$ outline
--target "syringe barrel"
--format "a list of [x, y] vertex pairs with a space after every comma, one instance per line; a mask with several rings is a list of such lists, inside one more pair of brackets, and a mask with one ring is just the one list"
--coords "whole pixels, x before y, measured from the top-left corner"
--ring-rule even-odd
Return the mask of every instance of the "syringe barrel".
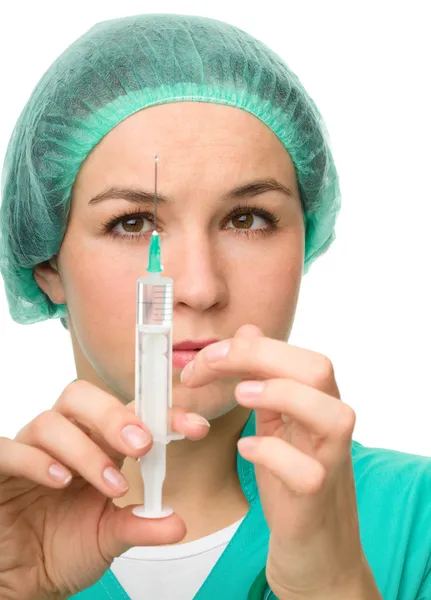
[[137, 280], [136, 366], [135, 393], [136, 413], [152, 432], [154, 441], [167, 443], [170, 430], [168, 421], [169, 415], [169, 410], [172, 406], [172, 325], [173, 303], [173, 281], [158, 274], [153, 274]]
[[151, 274], [137, 280], [137, 324], [148, 325], [156, 325], [172, 327], [173, 315], [173, 280], [166, 277], [162, 277], [158, 274]]

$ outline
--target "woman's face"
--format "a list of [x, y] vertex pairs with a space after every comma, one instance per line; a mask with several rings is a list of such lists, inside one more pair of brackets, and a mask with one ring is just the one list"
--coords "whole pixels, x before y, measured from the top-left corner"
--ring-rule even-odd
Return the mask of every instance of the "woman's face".
[[[168, 199], [157, 207], [157, 220], [162, 250], [163, 275], [174, 278], [174, 344], [187, 340], [222, 339], [231, 337], [242, 324], [254, 323], [269, 337], [287, 340], [293, 320], [302, 273], [304, 254], [304, 225], [295, 171], [290, 157], [274, 133], [255, 117], [240, 109], [208, 103], [184, 102], [151, 107], [133, 115], [109, 132], [87, 157], [75, 181], [68, 227], [57, 259], [61, 291], [68, 306], [70, 328], [77, 362], [86, 374], [126, 402], [133, 400], [136, 302], [136, 279], [146, 275], [148, 250], [152, 227], [153, 205], [129, 201], [118, 191], [98, 203], [90, 200], [115, 187], [137, 201], [139, 190], [154, 195], [154, 155], [158, 155], [158, 194]], [[220, 381], [196, 390], [185, 389], [179, 381], [180, 369], [175, 369], [173, 384], [173, 403], [212, 419], [234, 408], [234, 381]], [[235, 189], [257, 181], [274, 179], [292, 192], [290, 196], [262, 184], [244, 194], [228, 195]]]

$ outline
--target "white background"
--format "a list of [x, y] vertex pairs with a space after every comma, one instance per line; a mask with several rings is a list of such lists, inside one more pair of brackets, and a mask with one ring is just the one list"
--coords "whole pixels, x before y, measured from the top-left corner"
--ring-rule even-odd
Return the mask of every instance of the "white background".
[[[274, 48], [298, 75], [326, 119], [341, 180], [343, 206], [337, 225], [337, 242], [312, 267], [304, 281], [291, 343], [327, 354], [333, 362], [344, 401], [352, 406], [358, 415], [354, 438], [363, 444], [431, 455], [429, 364], [430, 316], [429, 260], [431, 125], [430, 63], [429, 2], [345, 2], [269, 1], [256, 3], [219, 0], [215, 3], [159, 0], [155, 3], [119, 0], [103, 2], [3, 2], [0, 11], [0, 161], [3, 157], [14, 123], [38, 80], [58, 54], [97, 21], [145, 12], [194, 14], [218, 18], [240, 27]], [[58, 320], [27, 326], [18, 325], [10, 319], [3, 286], [0, 282], [0, 435], [13, 436], [22, 425], [53, 404], [63, 388], [76, 377], [69, 337]]]

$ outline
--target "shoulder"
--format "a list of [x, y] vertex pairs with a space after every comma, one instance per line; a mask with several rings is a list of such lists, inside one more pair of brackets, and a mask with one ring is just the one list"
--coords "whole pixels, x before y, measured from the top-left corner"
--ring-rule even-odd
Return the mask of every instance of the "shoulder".
[[431, 458], [426, 456], [412, 454], [384, 448], [367, 447], [355, 441], [352, 444], [352, 458], [359, 511], [371, 521], [375, 518], [385, 519], [402, 513], [405, 526], [419, 518], [431, 526]]
[[381, 448], [367, 447], [357, 442], [352, 442], [352, 458], [354, 470], [357, 502], [362, 544], [366, 555], [380, 589], [385, 598], [400, 598], [400, 600], [416, 598], [431, 598], [431, 575], [431, 461], [430, 457]]
[[391, 485], [396, 482], [398, 486], [402, 482], [407, 482], [422, 486], [431, 491], [431, 457], [402, 452], [396, 450], [374, 447], [368, 447], [363, 445], [356, 441], [352, 441], [352, 459], [357, 483], [360, 483], [362, 479], [367, 478], [373, 479], [378, 478], [381, 484]]

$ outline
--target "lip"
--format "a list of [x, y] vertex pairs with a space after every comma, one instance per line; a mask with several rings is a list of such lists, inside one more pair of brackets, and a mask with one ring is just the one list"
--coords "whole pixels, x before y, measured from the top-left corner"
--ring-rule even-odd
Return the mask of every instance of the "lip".
[[192, 350], [200, 350], [205, 347], [220, 340], [216, 339], [207, 339], [205, 340], [185, 340], [185, 341], [173, 344], [173, 351]]
[[172, 365], [174, 369], [183, 369], [188, 363], [192, 361], [201, 349], [209, 345], [218, 341], [217, 339], [212, 339], [210, 340], [202, 340], [198, 341], [188, 340], [173, 345], [172, 360]]

